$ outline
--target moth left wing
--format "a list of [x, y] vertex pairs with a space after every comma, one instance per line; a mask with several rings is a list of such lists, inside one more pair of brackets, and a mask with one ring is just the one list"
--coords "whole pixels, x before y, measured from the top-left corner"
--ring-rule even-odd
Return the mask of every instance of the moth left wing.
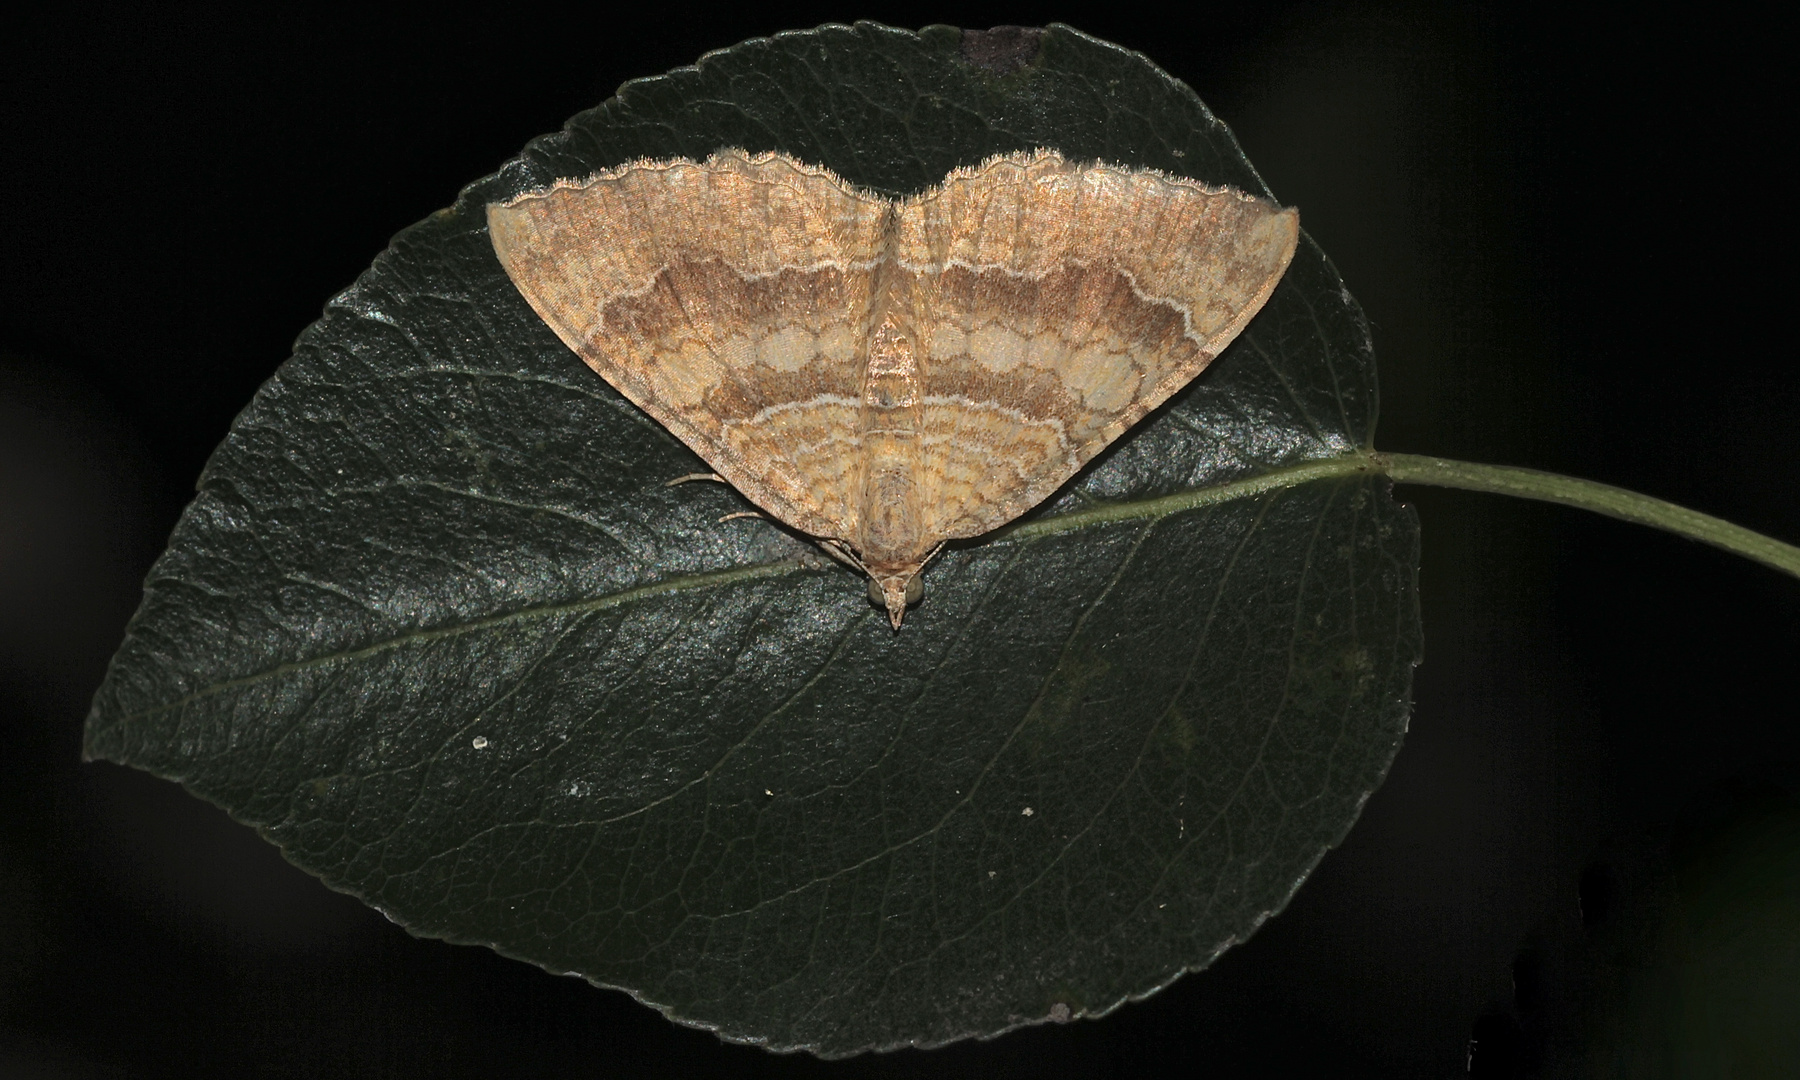
[[1271, 294], [1293, 256], [1298, 236], [1298, 213], [1241, 193], [1147, 171], [1070, 164], [1053, 151], [994, 158], [980, 167], [951, 174], [942, 185], [902, 206], [895, 259], [915, 277], [913, 319], [924, 338], [922, 435], [929, 531], [950, 538], [978, 535], [1004, 524], [1050, 495], [1085, 463], [1201, 372], [1240, 332]]
[[641, 162], [487, 208], [494, 251], [521, 294], [582, 360], [704, 458], [710, 467], [767, 512], [816, 537], [854, 536], [856, 445], [863, 373], [856, 359], [877, 253], [892, 203], [854, 190], [828, 172], [779, 155], [724, 151], [703, 165], [688, 161]]

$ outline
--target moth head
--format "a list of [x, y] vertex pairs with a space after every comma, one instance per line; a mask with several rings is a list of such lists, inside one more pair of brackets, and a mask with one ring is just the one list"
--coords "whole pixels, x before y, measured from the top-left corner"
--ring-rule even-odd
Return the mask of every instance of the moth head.
[[902, 623], [906, 607], [922, 600], [923, 590], [922, 579], [917, 569], [901, 573], [869, 577], [868, 591], [871, 602], [886, 608], [894, 628], [898, 630]]

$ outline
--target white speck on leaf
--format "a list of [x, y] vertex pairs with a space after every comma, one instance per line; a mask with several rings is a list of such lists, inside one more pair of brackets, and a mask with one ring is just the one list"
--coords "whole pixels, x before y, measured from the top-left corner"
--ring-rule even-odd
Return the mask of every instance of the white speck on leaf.
[[1028, 806], [1021, 811], [1022, 816], [1029, 817], [1034, 816], [1034, 809]]
[[476, 750], [481, 750], [486, 748], [489, 744], [488, 739], [484, 736], [477, 736], [472, 739], [472, 747]]

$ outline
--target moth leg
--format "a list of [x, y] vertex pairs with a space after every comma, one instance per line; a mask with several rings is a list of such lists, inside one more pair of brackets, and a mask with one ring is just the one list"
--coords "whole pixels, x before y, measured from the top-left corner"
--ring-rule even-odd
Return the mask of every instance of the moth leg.
[[867, 568], [857, 556], [845, 545], [840, 541], [833, 539], [816, 540], [817, 545], [829, 555], [840, 562], [862, 573], [867, 574]]
[[[710, 473], [692, 473], [683, 475], [666, 482], [663, 486], [670, 487], [693, 481], [709, 481], [724, 484], [730, 483], [718, 474]], [[728, 514], [717, 519], [716, 523], [721, 524], [737, 518], [765, 518], [762, 513], [755, 511], [742, 511]]]

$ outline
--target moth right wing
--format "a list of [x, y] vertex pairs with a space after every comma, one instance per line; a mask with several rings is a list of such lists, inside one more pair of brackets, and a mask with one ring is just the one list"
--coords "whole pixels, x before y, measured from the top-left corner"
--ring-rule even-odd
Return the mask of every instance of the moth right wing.
[[902, 205], [896, 258], [917, 276], [914, 322], [930, 332], [924, 378], [925, 504], [938, 516], [929, 526], [938, 536], [968, 537], [994, 529], [1041, 502], [1122, 433], [1198, 375], [1240, 332], [1271, 294], [1292, 258], [1298, 238], [1298, 213], [1233, 190], [1148, 171], [1071, 164], [1052, 151], [1004, 156], [950, 175], [943, 185]]

